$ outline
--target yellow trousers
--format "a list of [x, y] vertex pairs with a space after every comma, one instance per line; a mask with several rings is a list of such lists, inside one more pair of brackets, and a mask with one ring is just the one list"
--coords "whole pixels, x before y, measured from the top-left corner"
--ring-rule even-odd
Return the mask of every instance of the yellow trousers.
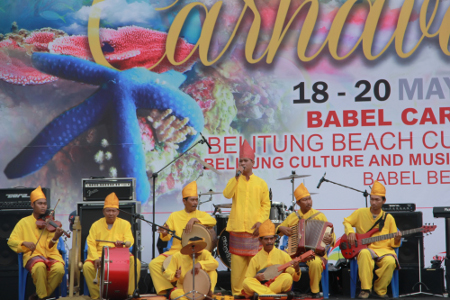
[[[100, 281], [100, 276], [101, 276], [100, 272], [100, 268], [97, 275], [98, 284], [94, 284], [93, 281], [95, 279], [96, 271], [94, 264], [90, 261], [86, 261], [83, 265], [83, 274], [87, 285], [89, 290], [90, 296], [93, 299], [99, 299], [100, 295], [99, 285]], [[129, 280], [128, 291], [128, 295], [132, 295], [134, 291], [135, 287], [134, 280], [135, 273], [134, 272], [134, 257], [130, 256]], [[138, 258], [137, 263], [137, 280], [139, 283], [141, 264]]]
[[33, 279], [33, 282], [36, 287], [36, 293], [39, 298], [45, 298], [51, 295], [57, 287], [61, 284], [63, 276], [65, 273], [64, 265], [59, 262], [53, 264], [48, 272], [46, 265], [42, 261], [34, 264], [31, 270], [31, 275]]
[[314, 293], [319, 293], [320, 289], [319, 285], [321, 280], [323, 270], [323, 266], [322, 259], [317, 256], [312, 260], [311, 260], [306, 263], [309, 268], [310, 286], [311, 292]]
[[281, 273], [268, 287], [262, 284], [255, 278], [246, 278], [243, 282], [243, 288], [246, 294], [251, 295], [257, 293], [260, 295], [270, 295], [284, 293], [290, 291], [293, 281], [293, 279], [291, 275], [287, 273]]
[[[186, 292], [183, 288], [183, 286], [181, 283], [177, 283], [177, 288], [172, 291], [170, 295], [170, 299], [174, 299], [181, 296], [187, 292], [192, 290], [192, 286], [188, 287]], [[207, 273], [210, 279], [211, 285], [211, 290], [214, 294], [214, 290], [217, 283], [218, 275], [216, 271], [216, 270], [208, 272]], [[181, 297], [180, 300], [188, 300], [188, 298], [186, 297]], [[196, 284], [195, 289], [198, 290], [198, 286], [199, 287], [196, 282]], [[199, 294], [193, 295], [198, 298]]]
[[235, 295], [240, 295], [243, 288], [243, 284], [248, 266], [252, 257], [250, 256], [241, 256], [233, 254], [231, 254], [231, 284], [232, 294]]
[[[384, 256], [381, 260], [376, 262], [378, 269], [374, 271], [378, 277], [374, 284], [374, 291], [379, 295], [385, 295], [387, 292], [387, 287], [390, 283], [392, 278], [393, 273], [396, 267], [396, 261], [394, 257], [390, 256]], [[369, 250], [364, 248], [358, 255], [357, 259], [358, 267], [358, 272], [361, 283], [361, 289], [368, 290], [372, 288], [374, 264], [374, 260]]]
[[163, 276], [163, 263], [164, 261], [167, 257], [163, 255], [159, 255], [152, 260], [149, 265], [149, 269], [153, 284], [155, 288], [157, 294], [165, 293], [166, 290], [174, 288], [173, 284]]

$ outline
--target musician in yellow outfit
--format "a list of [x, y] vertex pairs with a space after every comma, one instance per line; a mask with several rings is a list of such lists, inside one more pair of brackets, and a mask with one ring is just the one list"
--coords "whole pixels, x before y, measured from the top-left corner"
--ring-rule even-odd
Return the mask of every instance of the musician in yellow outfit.
[[[207, 213], [197, 210], [198, 202], [198, 194], [196, 180], [183, 187], [182, 193], [184, 209], [179, 211], [172, 212], [165, 224], [170, 230], [174, 230], [177, 236], [181, 237], [185, 229], [187, 233], [190, 233], [194, 224], [196, 223], [211, 227], [216, 224], [216, 220]], [[150, 274], [156, 291], [159, 295], [167, 294], [173, 287], [172, 283], [164, 277], [162, 268], [164, 260], [169, 256], [174, 254], [179, 251], [182, 247], [181, 241], [173, 237], [172, 245], [169, 251], [162, 254], [152, 260], [149, 265]], [[164, 241], [169, 241], [173, 236], [164, 229], [160, 228], [158, 231], [160, 232], [160, 238]]]
[[[374, 290], [377, 296], [381, 298], [388, 298], [387, 294], [387, 287], [391, 281], [394, 270], [398, 265], [398, 261], [394, 248], [400, 247], [401, 238], [401, 234], [399, 231], [395, 238], [375, 242], [369, 245], [368, 249], [364, 249], [358, 254], [357, 259], [359, 276], [361, 283], [361, 292], [358, 297], [364, 299], [369, 298], [373, 280], [374, 261], [378, 268], [375, 272], [378, 277], [374, 285]], [[373, 237], [386, 234], [396, 233], [397, 231], [395, 220], [390, 214], [386, 214], [382, 209], [382, 205], [386, 202], [386, 188], [376, 180], [372, 187], [370, 198], [370, 208], [361, 208], [352, 213], [349, 217], [345, 218], [343, 223], [345, 228], [345, 232], [348, 238], [349, 243], [354, 244], [355, 240], [355, 232], [353, 228], [356, 227], [356, 233], [366, 233], [376, 224], [375, 228], [380, 228], [380, 231], [371, 236]]]
[[65, 272], [63, 259], [57, 248], [58, 239], [64, 231], [61, 228], [57, 227], [55, 232], [50, 232], [46, 229], [39, 229], [36, 224], [37, 219], [42, 215], [45, 215], [47, 208], [47, 202], [46, 197], [40, 186], [30, 193], [31, 208], [33, 208], [33, 212], [30, 216], [22, 218], [16, 225], [13, 230], [7, 243], [10, 248], [17, 253], [23, 253], [23, 265], [30, 273], [36, 288], [36, 294], [32, 295], [29, 299], [44, 299], [50, 296], [56, 288], [61, 284], [63, 276]]
[[[86, 240], [88, 247], [87, 259], [83, 265], [83, 273], [92, 299], [99, 299], [99, 283], [95, 284], [94, 280], [96, 277], [96, 269], [101, 267], [102, 250], [105, 245], [112, 248], [119, 247], [131, 247], [134, 243], [134, 238], [131, 229], [131, 224], [126, 220], [118, 218], [119, 212], [119, 200], [114, 192], [105, 197], [103, 212], [104, 217], [93, 223], [90, 229], [89, 234]], [[130, 254], [129, 262], [130, 266], [129, 273], [128, 295], [132, 295], [135, 289], [135, 285], [134, 280], [135, 276], [134, 267], [134, 256]], [[141, 264], [137, 258], [137, 282], [139, 282]], [[112, 241], [116, 243], [99, 242], [96, 240]], [[97, 276], [98, 283], [100, 281], [100, 269]]]
[[[189, 286], [186, 292], [183, 288], [184, 279], [187, 273], [192, 271], [193, 265], [192, 255], [187, 255], [177, 251], [173, 256], [167, 269], [163, 274], [165, 278], [171, 282], [177, 282], [176, 287], [170, 294], [170, 299], [174, 299], [183, 295], [184, 293], [193, 289]], [[211, 296], [214, 291], [218, 276], [216, 270], [219, 264], [217, 260], [212, 257], [211, 253], [208, 250], [204, 249], [195, 254], [195, 265], [194, 272], [197, 274], [199, 270], [204, 270], [208, 275], [210, 279], [211, 287], [208, 295]], [[189, 240], [188, 245], [203, 243], [205, 247], [204, 239], [199, 237], [194, 237]], [[199, 284], [206, 284], [205, 282], [201, 282], [196, 281], [196, 291]], [[181, 297], [180, 300], [187, 300], [187, 297]]]
[[255, 175], [252, 171], [256, 154], [245, 139], [240, 149], [240, 153], [239, 166], [235, 177], [231, 178], [228, 183], [223, 192], [224, 197], [228, 199], [232, 198], [232, 205], [226, 229], [230, 234], [231, 272], [231, 286], [233, 295], [239, 295], [242, 290], [242, 283], [245, 277], [246, 271], [251, 259], [260, 250], [260, 245], [258, 240], [259, 230], [261, 223], [268, 219], [270, 211], [270, 204], [268, 187], [265, 181]]
[[[292, 213], [277, 227], [277, 233], [281, 236], [285, 235], [290, 236], [293, 234], [291, 227], [299, 223], [299, 218], [306, 220], [319, 220], [324, 222], [328, 222], [326, 216], [321, 212], [312, 208], [312, 199], [310, 193], [302, 182], [293, 193], [300, 208], [297, 212]], [[326, 252], [324, 256], [320, 256], [316, 255], [314, 260], [311, 260], [306, 263], [309, 269], [310, 285], [312, 296], [312, 298], [320, 298], [320, 289], [319, 285], [321, 280], [322, 274], [327, 262], [327, 256]], [[335, 242], [335, 234], [333, 233], [324, 235], [323, 242], [327, 245], [333, 245]]]
[[[263, 247], [251, 260], [246, 272], [243, 284], [244, 296], [253, 296], [253, 299], [257, 299], [257, 295], [269, 295], [285, 293], [290, 291], [294, 280], [297, 281], [300, 279], [301, 273], [298, 262], [293, 262], [293, 265], [287, 268], [285, 272], [270, 280], [266, 278], [263, 272], [259, 273], [258, 272], [265, 268], [278, 264], [285, 264], [292, 261], [290, 256], [285, 252], [275, 247], [274, 244], [276, 239], [275, 234], [275, 226], [270, 220], [266, 220], [259, 228], [259, 236]], [[292, 298], [293, 293], [289, 293], [289, 298]], [[266, 284], [262, 282], [267, 281]]]

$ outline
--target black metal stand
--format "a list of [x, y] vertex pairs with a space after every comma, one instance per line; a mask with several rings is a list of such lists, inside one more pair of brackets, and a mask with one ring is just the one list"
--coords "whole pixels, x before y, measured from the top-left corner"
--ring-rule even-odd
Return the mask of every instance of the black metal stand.
[[424, 292], [422, 290], [422, 285], [426, 288], [427, 292], [429, 289], [426, 284], [422, 282], [422, 268], [421, 270], [422, 262], [422, 256], [421, 249], [420, 245], [421, 239], [417, 238], [418, 248], [418, 279], [419, 281], [413, 285], [412, 289], [413, 291], [417, 284], [419, 286], [419, 290], [418, 292], [410, 293], [402, 295], [399, 295], [399, 297], [403, 297], [419, 295], [426, 295], [440, 297], [444, 297], [443, 295], [430, 293]]
[[138, 246], [136, 242], [137, 240], [137, 220], [141, 220], [150, 224], [152, 224], [152, 226], [157, 226], [167, 230], [172, 234], [172, 236], [180, 240], [181, 240], [181, 238], [175, 235], [175, 231], [171, 230], [170, 229], [146, 220], [142, 215], [138, 214], [129, 213], [123, 210], [118, 209], [120, 210], [119, 211], [132, 216], [132, 222], [133, 220], [132, 228], [133, 236], [135, 240], [135, 244], [133, 249], [134, 263], [134, 276], [135, 288], [133, 293], [132, 298], [138, 298], [140, 297], [137, 279], [138, 278], [137, 273], [137, 258], [138, 260], [137, 250]]
[[325, 178], [325, 176], [326, 172], [322, 178], [322, 181], [332, 183], [339, 186], [356, 191], [362, 193], [365, 198], [365, 204], [367, 208], [368, 206], [367, 197], [369, 196], [369, 192], [368, 194], [367, 190], [362, 191], [345, 185], [331, 181]]
[[202, 139], [198, 141], [184, 152], [174, 159], [161, 169], [159, 171], [155, 172], [152, 174], [153, 184], [153, 195], [152, 199], [153, 201], [152, 206], [153, 212], [152, 210], [153, 217], [152, 236], [153, 234], [152, 247], [152, 259], [156, 258], [155, 257], [156, 245], [156, 232], [157, 230], [155, 225], [156, 219], [155, 210], [156, 212], [156, 179], [158, 176], [158, 174], [174, 162], [178, 160], [180, 158], [197, 145], [207, 143]]

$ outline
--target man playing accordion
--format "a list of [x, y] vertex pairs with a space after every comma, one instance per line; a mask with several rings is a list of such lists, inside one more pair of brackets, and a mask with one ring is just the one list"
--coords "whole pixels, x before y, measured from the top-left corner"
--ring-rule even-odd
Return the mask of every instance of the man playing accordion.
[[[291, 227], [298, 225], [301, 219], [306, 221], [313, 220], [322, 221], [315, 223], [327, 222], [327, 219], [323, 213], [312, 208], [312, 200], [310, 194], [302, 182], [293, 193], [300, 208], [298, 211], [290, 214], [278, 227], [276, 232], [281, 236], [285, 235], [292, 239], [297, 233]], [[319, 284], [321, 280], [322, 274], [327, 262], [326, 250], [323, 256], [316, 254], [315, 259], [311, 260], [306, 263], [309, 267], [310, 287], [312, 294], [312, 298], [320, 298], [319, 293], [320, 289]], [[335, 234], [333, 233], [325, 233], [322, 240], [324, 244], [328, 246], [334, 244], [335, 240]], [[303, 237], [298, 237], [299, 239], [307, 237]]]

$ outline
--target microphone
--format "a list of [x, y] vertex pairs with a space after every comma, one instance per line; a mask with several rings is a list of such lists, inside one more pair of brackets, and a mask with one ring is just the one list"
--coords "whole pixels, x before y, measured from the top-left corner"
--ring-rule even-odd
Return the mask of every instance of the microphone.
[[321, 185], [325, 180], [326, 171], [323, 176], [320, 180], [317, 186], [317, 189], [319, 189]]
[[212, 150], [212, 148], [210, 144], [208, 143], [207, 139], [203, 136], [201, 132], [200, 133], [200, 134], [204, 142], [206, 143], [210, 150]]
[[[236, 177], [238, 177], [242, 174], [240, 170], [236, 173]], [[244, 169], [245, 171], [245, 167], [243, 167]]]

